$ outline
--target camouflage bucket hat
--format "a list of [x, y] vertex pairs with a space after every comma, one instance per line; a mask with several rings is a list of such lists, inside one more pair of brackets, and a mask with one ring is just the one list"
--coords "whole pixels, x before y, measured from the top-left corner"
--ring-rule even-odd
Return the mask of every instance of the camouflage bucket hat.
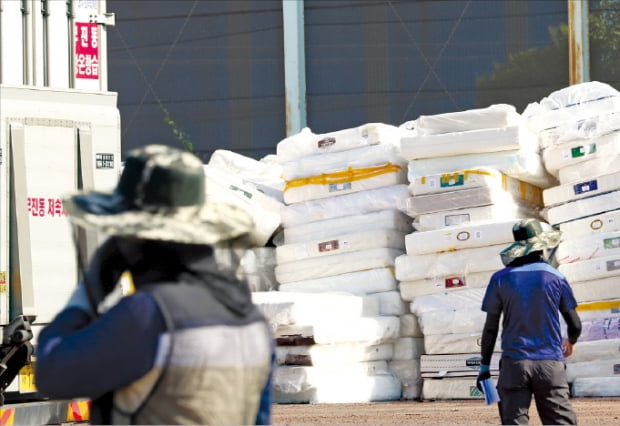
[[[557, 247], [561, 239], [561, 231], [553, 230], [550, 225], [542, 223], [538, 219], [529, 218], [516, 223], [513, 227], [512, 231], [515, 242], [500, 253], [503, 265], [507, 265], [516, 259], [535, 251], [542, 251]], [[544, 225], [547, 225], [545, 230]]]
[[116, 188], [112, 193], [91, 191], [72, 194], [63, 199], [63, 205], [73, 223], [98, 230], [109, 235], [194, 244], [211, 244], [235, 238], [247, 233], [253, 228], [253, 222], [248, 213], [234, 206], [222, 203], [205, 203], [205, 177], [202, 161], [189, 152], [162, 145], [149, 145], [130, 152]]

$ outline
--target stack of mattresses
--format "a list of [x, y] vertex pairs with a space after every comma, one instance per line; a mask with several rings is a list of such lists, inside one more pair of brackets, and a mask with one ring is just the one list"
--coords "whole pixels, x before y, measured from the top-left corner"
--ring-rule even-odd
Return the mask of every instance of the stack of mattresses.
[[[538, 132], [546, 168], [558, 178], [559, 185], [543, 190], [544, 209], [542, 214], [564, 234], [555, 254], [559, 269], [568, 279], [580, 304], [605, 303], [620, 298], [620, 93], [609, 85], [598, 82], [589, 82], [565, 88], [552, 93], [539, 103], [531, 104], [526, 110], [530, 128]], [[577, 394], [594, 396], [595, 394], [620, 396], [620, 383], [618, 379], [617, 347], [614, 361], [606, 359], [608, 352], [591, 351], [591, 359], [577, 362], [583, 338], [591, 345], [591, 336], [585, 335], [576, 346], [576, 354], [567, 359], [569, 377]], [[618, 327], [617, 320], [609, 319], [609, 312], [603, 311], [605, 318], [597, 319], [594, 335], [599, 335], [603, 326]], [[587, 309], [582, 315], [591, 316], [596, 314]], [[588, 330], [595, 326], [588, 324]]]
[[247, 250], [241, 259], [241, 264], [244, 276], [252, 291], [263, 291], [277, 289], [277, 282], [274, 275], [275, 261], [275, 249], [270, 241], [280, 227], [280, 211], [283, 206], [282, 193], [284, 182], [281, 176], [281, 166], [267, 157], [260, 161], [226, 150], [216, 150], [204, 167], [206, 179], [206, 191], [207, 201], [221, 201], [241, 207], [250, 213], [255, 225], [251, 233], [252, 247]]
[[542, 188], [552, 185], [556, 181], [544, 168], [537, 138], [527, 127], [522, 117], [512, 105], [498, 104], [490, 107], [428, 116], [420, 116], [415, 122], [415, 130], [401, 139], [401, 155], [409, 161], [408, 166], [409, 180], [413, 181], [424, 176], [441, 174], [453, 171], [484, 167], [494, 168], [511, 177]]
[[[538, 185], [550, 185], [556, 180], [544, 170], [536, 135], [528, 130], [523, 119], [511, 105], [500, 104], [486, 108], [417, 118], [414, 133], [401, 138], [401, 153], [408, 161], [409, 194], [405, 211], [412, 218], [415, 231], [405, 237], [406, 253], [396, 258], [395, 271], [402, 299], [411, 302], [411, 311], [418, 319], [424, 336], [425, 354], [421, 359], [421, 375], [424, 379], [423, 398], [482, 398], [469, 375], [477, 375], [480, 348], [478, 340], [486, 317], [481, 310], [482, 295], [492, 274], [503, 267], [499, 253], [513, 241], [512, 227], [522, 217], [538, 217], [542, 204], [542, 190]], [[457, 298], [478, 295], [472, 303], [440, 304], [427, 312], [428, 297], [446, 297], [450, 294]]]
[[[413, 361], [417, 353], [418, 362], [422, 340], [408, 319], [403, 319], [402, 332], [400, 325], [402, 315], [406, 313], [406, 306], [400, 295], [393, 272], [395, 258], [404, 253], [404, 236], [412, 231], [411, 221], [401, 210], [407, 195], [406, 163], [399, 154], [399, 143], [401, 132], [398, 128], [380, 123], [371, 123], [359, 127], [318, 135], [307, 129], [277, 144], [277, 159], [282, 164], [285, 183], [283, 198], [286, 204], [282, 212], [282, 239], [277, 244], [275, 274], [280, 292], [328, 293], [343, 292], [372, 297], [378, 301], [380, 315], [399, 322], [398, 332], [394, 339], [394, 355], [389, 361], [389, 368], [401, 378], [404, 397], [412, 398], [419, 396], [419, 365]], [[356, 393], [350, 393], [346, 398], [355, 398]]]
[[572, 385], [572, 394], [577, 397], [595, 397], [620, 396], [620, 363], [618, 355], [620, 351], [620, 298], [608, 300], [582, 303], [577, 307], [582, 323], [582, 332], [573, 354], [565, 360], [567, 365], [566, 371], [568, 380]]
[[[421, 375], [423, 379], [423, 398], [428, 399], [482, 399], [483, 395], [477, 390], [475, 381], [480, 363], [480, 339], [486, 314], [480, 310], [485, 288], [462, 288], [458, 290], [442, 292], [415, 297], [410, 305], [411, 312], [417, 317], [424, 336], [424, 344], [425, 354], [421, 356]], [[497, 376], [498, 370], [499, 352], [493, 356], [491, 367], [491, 376]], [[495, 350], [499, 351], [500, 343], [498, 338]]]
[[380, 301], [373, 297], [339, 293], [253, 292], [253, 301], [265, 315], [275, 335], [278, 367], [273, 378], [274, 403], [337, 403], [394, 400], [401, 397], [401, 382], [392, 372], [388, 364], [398, 350], [394, 344], [399, 334], [399, 321], [397, 317], [380, 315]]

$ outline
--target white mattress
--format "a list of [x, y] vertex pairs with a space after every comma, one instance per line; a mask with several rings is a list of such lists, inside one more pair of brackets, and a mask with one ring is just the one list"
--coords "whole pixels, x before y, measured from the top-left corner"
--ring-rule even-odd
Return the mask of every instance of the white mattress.
[[401, 232], [392, 230], [371, 230], [366, 231], [334, 236], [329, 238], [292, 244], [286, 244], [276, 248], [276, 259], [278, 264], [282, 264], [310, 258], [330, 256], [374, 248], [393, 248], [405, 251], [405, 234]]
[[558, 184], [556, 180], [544, 167], [541, 153], [529, 150], [520, 149], [515, 150], [478, 154], [469, 154], [411, 160], [408, 166], [408, 181], [413, 182], [417, 177], [435, 174], [443, 174], [466, 169], [489, 168], [497, 169], [509, 176], [529, 183], [544, 189]]
[[561, 241], [556, 250], [555, 254], [555, 258], [559, 264], [568, 263], [601, 257], [616, 255], [620, 257], [620, 231], [612, 231], [610, 232], [601, 232], [588, 235], [583, 235]]
[[283, 198], [286, 204], [291, 204], [360, 192], [395, 185], [407, 183], [406, 167], [390, 163], [374, 167], [359, 169], [350, 169], [341, 173], [324, 174], [307, 178], [302, 178], [287, 182], [283, 194]]
[[419, 215], [414, 218], [413, 225], [417, 231], [426, 231], [437, 230], [450, 226], [454, 226], [468, 224], [477, 224], [481, 222], [500, 221], [511, 219], [518, 219], [530, 217], [539, 217], [539, 210], [512, 200], [508, 203], [496, 204], [478, 207], [468, 208], [463, 208], [452, 210]]
[[304, 178], [333, 174], [337, 176], [344, 174], [353, 170], [367, 168], [389, 164], [397, 165], [405, 168], [407, 163], [400, 154], [398, 146], [380, 144], [352, 149], [344, 151], [312, 155], [301, 157], [297, 159], [282, 163], [283, 173], [283, 177], [287, 184], [292, 181]]
[[539, 144], [535, 135], [525, 127], [515, 126], [480, 129], [432, 135], [419, 135], [403, 136], [400, 140], [400, 148], [403, 158], [410, 160], [438, 157], [444, 157], [467, 154], [481, 154], [491, 152], [515, 150], [524, 147], [531, 150]]
[[535, 135], [524, 126], [515, 125], [508, 127], [489, 128], [432, 135], [420, 135], [402, 136], [400, 144], [401, 154], [405, 159], [410, 160], [471, 154], [481, 154], [502, 151], [517, 150], [521, 148], [534, 151], [538, 151], [538, 141]]
[[514, 106], [507, 104], [495, 104], [488, 107], [431, 115], [422, 115], [417, 118], [415, 124], [416, 131], [421, 135], [432, 135], [490, 128], [514, 126], [521, 122], [521, 117], [517, 112]]
[[543, 213], [546, 217], [548, 223], [552, 225], [556, 225], [575, 220], [580, 219], [614, 210], [620, 209], [620, 190], [607, 193], [591, 197], [579, 199], [548, 208]]
[[422, 394], [424, 399], [429, 400], [450, 400], [454, 399], [461, 400], [466, 400], [470, 399], [477, 400], [484, 400], [484, 395], [477, 389], [475, 380], [468, 378], [449, 377], [440, 379], [428, 378], [423, 379]]
[[[484, 323], [481, 323], [479, 332], [477, 333], [441, 334], [429, 335], [425, 335], [425, 350], [426, 354], [449, 354], [472, 353], [480, 353], [480, 344], [482, 333], [482, 328]], [[501, 351], [501, 345], [499, 337], [494, 348], [496, 352]]]
[[280, 284], [291, 282], [307, 280], [332, 276], [353, 272], [394, 266], [394, 259], [403, 253], [402, 250], [386, 248], [374, 248], [324, 257], [310, 258], [276, 265], [275, 270], [275, 274], [276, 278]]
[[599, 257], [593, 259], [577, 261], [572, 263], [566, 263], [558, 266], [558, 270], [566, 277], [569, 282], [574, 282], [594, 280], [615, 276], [616, 277], [620, 275], [620, 254], [617, 254], [609, 256]]
[[424, 338], [404, 337], [400, 337], [393, 343], [394, 349], [393, 360], [408, 360], [419, 359], [424, 352]]
[[[349, 373], [335, 369], [311, 370], [318, 367], [278, 367], [273, 379], [273, 403], [310, 403], [315, 404], [346, 403], [360, 403], [398, 400], [401, 395], [401, 384], [399, 379], [392, 373], [370, 375]], [[297, 372], [283, 370], [292, 368], [300, 370]]]
[[297, 346], [276, 346], [276, 357], [278, 365], [312, 365], [314, 366], [346, 364], [356, 362], [376, 361], [381, 360], [388, 361], [392, 359], [394, 354], [393, 343], [387, 343], [376, 345], [370, 345], [350, 343], [343, 343], [331, 345], [321, 345], [321, 344]]
[[619, 377], [620, 373], [620, 359], [617, 355], [613, 357], [604, 359], [599, 357], [595, 362], [590, 361], [566, 364], [566, 374], [568, 382], [573, 382], [576, 378], [599, 377], [612, 377], [614, 376]]
[[581, 181], [596, 177], [603, 174], [609, 174], [620, 170], [620, 154], [607, 156], [590, 159], [576, 164], [563, 167], [558, 172], [558, 179], [560, 184], [566, 184]]
[[403, 300], [410, 301], [417, 297], [430, 294], [453, 291], [465, 288], [479, 288], [486, 287], [490, 278], [495, 271], [484, 271], [482, 272], [468, 272], [462, 275], [450, 275], [425, 279], [409, 281], [401, 281], [399, 284], [400, 294]]
[[615, 172], [610, 174], [602, 175], [583, 181], [573, 183], [565, 184], [543, 190], [543, 196], [544, 204], [546, 207], [553, 206], [583, 198], [595, 196], [620, 189], [620, 172]]
[[360, 296], [348, 294], [318, 293], [313, 294], [273, 291], [269, 292], [252, 292], [252, 301], [258, 307], [274, 330], [280, 325], [297, 324], [313, 324], [317, 318], [324, 320], [338, 321], [344, 318], [352, 318], [364, 316], [378, 316], [380, 310], [378, 300], [369, 296]]
[[539, 102], [528, 105], [522, 115], [526, 118], [530, 129], [537, 133], [543, 130], [563, 125], [564, 123], [608, 113], [612, 111], [620, 111], [620, 98], [617, 91], [607, 84], [599, 82], [588, 82], [583, 84], [569, 86], [554, 92]]
[[293, 204], [285, 207], [281, 210], [282, 226], [286, 228], [306, 223], [340, 217], [357, 215], [395, 208], [404, 212], [404, 205], [409, 193], [406, 184], [385, 187], [322, 199]]
[[591, 362], [595, 362], [600, 359], [612, 358], [620, 353], [620, 339], [611, 339], [587, 341], [582, 341], [580, 339], [574, 350], [573, 354], [570, 357], [566, 358], [566, 363]]
[[316, 292], [320, 293], [325, 292], [346, 292], [359, 295], [362, 295], [379, 292], [390, 291], [397, 289], [397, 282], [390, 267], [370, 270], [347, 273], [339, 275], [309, 280], [298, 281], [280, 284], [279, 289], [280, 292]]
[[284, 162], [303, 157], [316, 154], [338, 152], [383, 143], [398, 145], [400, 137], [400, 131], [397, 127], [381, 123], [368, 123], [361, 126], [320, 134], [314, 134], [308, 127], [296, 134], [288, 137], [282, 140], [277, 144], [276, 149], [278, 161]]
[[477, 333], [481, 331], [486, 319], [486, 313], [481, 310], [480, 306], [476, 307], [469, 307], [450, 310], [448, 309], [434, 310], [422, 313], [419, 318], [420, 327], [426, 337], [432, 335], [452, 334]]
[[573, 221], [560, 224], [559, 228], [563, 233], [563, 240], [568, 240], [597, 233], [610, 232], [620, 230], [620, 201], [618, 204], [618, 209], [609, 211]]
[[393, 291], [380, 292], [369, 294], [368, 297], [376, 299], [378, 302], [380, 315], [392, 315], [399, 316], [408, 312], [408, 304], [402, 299], [398, 290], [391, 290]]
[[400, 211], [392, 208], [375, 212], [335, 218], [311, 222], [306, 224], [301, 224], [290, 227], [283, 230], [285, 244], [292, 244], [316, 240], [329, 238], [335, 235], [342, 235], [374, 230], [393, 230], [405, 233], [412, 232], [411, 218]]
[[405, 235], [406, 253], [412, 255], [435, 253], [507, 243], [513, 242], [512, 227], [518, 220], [516, 219], [477, 223], [472, 224], [468, 223], [439, 229], [422, 232], [415, 232]]
[[225, 202], [239, 207], [247, 211], [251, 216], [255, 225], [250, 235], [255, 246], [264, 246], [281, 223], [281, 213], [283, 206], [281, 202], [264, 194], [253, 186], [246, 184], [235, 175], [210, 167], [204, 166], [206, 181], [206, 202]]
[[451, 252], [415, 255], [409, 255], [405, 254], [396, 258], [395, 263], [395, 274], [398, 281], [412, 281], [424, 279], [433, 279], [437, 277], [462, 276], [468, 273], [490, 271], [494, 271], [504, 268], [499, 253], [506, 248], [505, 244], [464, 249]]
[[410, 400], [419, 399], [422, 394], [422, 380], [420, 374], [420, 363], [419, 359], [414, 359], [412, 360], [392, 360], [388, 362], [388, 366], [393, 373], [398, 377], [402, 385], [402, 392], [401, 399], [406, 400]]
[[410, 304], [410, 311], [421, 320], [421, 316], [426, 312], [437, 310], [443, 311], [456, 310], [471, 308], [479, 309], [481, 307], [485, 289], [481, 288], [467, 288], [454, 291], [416, 297]]
[[585, 377], [577, 378], [573, 381], [571, 391], [572, 396], [579, 398], [580, 397], [620, 397], [620, 376], [615, 376], [613, 377]]
[[588, 160], [604, 157], [612, 156], [620, 154], [620, 132], [616, 131], [596, 138], [573, 140], [562, 144], [551, 146], [543, 150], [542, 154], [544, 163], [548, 171], [557, 176], [558, 170], [565, 167], [581, 163]]
[[411, 197], [406, 200], [406, 212], [409, 216], [414, 217], [423, 214], [433, 213], [442, 211], [484, 206], [494, 204], [499, 204], [503, 205], [513, 203], [517, 203], [529, 206], [532, 208], [542, 207], [542, 192], [540, 188], [512, 179], [513, 185], [509, 185], [504, 189], [499, 189], [487, 187], [479, 187]]
[[[475, 377], [479, 374], [481, 358], [480, 353], [463, 353], [461, 354], [423, 355], [420, 358], [420, 369], [422, 378], [433, 377], [458, 377], [471, 376]], [[500, 353], [495, 353], [491, 360], [490, 369], [491, 375], [497, 375], [499, 371], [499, 365]]]
[[410, 193], [414, 196], [431, 194], [443, 192], [481, 187], [491, 187], [500, 189], [504, 187], [504, 182], [508, 176], [497, 169], [491, 168], [479, 168], [473, 169], [458, 170], [453, 172], [444, 172], [420, 176], [409, 175], [410, 182], [409, 189]]
[[316, 317], [312, 325], [280, 325], [274, 333], [276, 339], [281, 337], [287, 339], [293, 336], [311, 338], [317, 344], [329, 344], [352, 343], [371, 345], [375, 345], [394, 342], [399, 337], [399, 328], [400, 322], [397, 316], [370, 316], [362, 317], [341, 318], [337, 322], [329, 318], [323, 319]]
[[595, 139], [620, 130], [620, 112], [610, 112], [581, 119], [568, 121], [557, 127], [542, 131], [538, 134], [541, 147], [543, 149], [572, 142], [576, 140]]
[[276, 162], [276, 155], [269, 155], [259, 160], [231, 151], [222, 149], [217, 149], [212, 154], [207, 164], [210, 168], [214, 168], [241, 177], [244, 183], [253, 184], [260, 191], [283, 203], [282, 193], [284, 186], [284, 180], [282, 176], [282, 166]]
[[578, 303], [597, 301], [608, 299], [616, 299], [620, 293], [620, 279], [616, 276], [606, 278], [589, 280], [590, 281], [572, 282], [570, 283], [575, 297]]

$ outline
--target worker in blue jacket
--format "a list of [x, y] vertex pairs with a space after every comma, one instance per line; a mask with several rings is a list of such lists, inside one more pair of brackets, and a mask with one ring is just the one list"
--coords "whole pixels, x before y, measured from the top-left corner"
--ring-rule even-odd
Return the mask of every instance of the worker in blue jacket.
[[[565, 371], [565, 358], [572, 354], [581, 331], [581, 322], [576, 310], [577, 304], [570, 285], [562, 274], [546, 261], [548, 252], [560, 243], [561, 233], [535, 219], [529, 218], [516, 223], [513, 228], [514, 243], [500, 253], [505, 268], [495, 273], [491, 278], [482, 303], [482, 310], [487, 313], [481, 341], [481, 366], [477, 381], [478, 388], [482, 391], [481, 381], [490, 378], [489, 368], [499, 330], [500, 318], [503, 314], [502, 324], [500, 368], [497, 389], [500, 398], [499, 409], [502, 424], [527, 424], [529, 420], [529, 409], [533, 395], [542, 424], [577, 424], [576, 415], [569, 400], [569, 388]], [[563, 339], [559, 315], [561, 314], [567, 324], [567, 336]]]
[[[103, 232], [110, 236], [94, 254], [83, 278], [65, 307], [39, 335], [36, 356], [35, 382], [41, 393], [56, 398], [86, 397], [93, 400], [91, 423], [135, 424], [269, 424], [271, 420], [271, 380], [274, 369], [275, 349], [269, 326], [252, 301], [248, 286], [237, 278], [235, 256], [253, 225], [249, 215], [236, 207], [224, 204], [205, 202], [205, 180], [202, 162], [191, 153], [160, 145], [150, 145], [130, 152], [117, 186], [113, 193], [81, 192], [64, 199], [64, 206], [74, 224]], [[100, 312], [102, 303], [115, 287], [125, 270], [131, 274], [136, 291], [121, 298], [104, 312]]]

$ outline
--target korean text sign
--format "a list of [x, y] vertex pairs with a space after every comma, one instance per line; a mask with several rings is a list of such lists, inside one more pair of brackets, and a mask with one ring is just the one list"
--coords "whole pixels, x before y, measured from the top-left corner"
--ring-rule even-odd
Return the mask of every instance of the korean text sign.
[[76, 73], [76, 78], [85, 79], [99, 79], [99, 40], [98, 27], [96, 23], [77, 22], [75, 25], [75, 35]]

